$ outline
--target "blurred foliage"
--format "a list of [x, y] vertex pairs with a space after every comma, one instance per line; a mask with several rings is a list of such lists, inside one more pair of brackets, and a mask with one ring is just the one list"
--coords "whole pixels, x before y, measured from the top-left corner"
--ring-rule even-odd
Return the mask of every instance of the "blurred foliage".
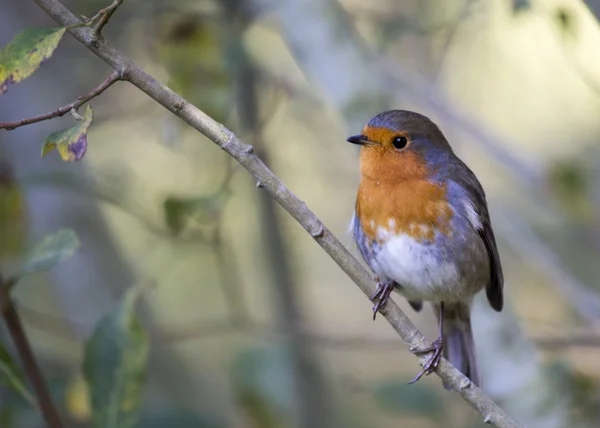
[[224, 122], [233, 101], [232, 96], [232, 82], [227, 73], [226, 62], [221, 45], [221, 38], [223, 29], [219, 21], [214, 16], [197, 14], [173, 13], [161, 15], [159, 19], [159, 33], [156, 48], [156, 60], [169, 71], [169, 79], [167, 83], [172, 89], [196, 105], [202, 106], [203, 111], [219, 122]]
[[62, 160], [68, 162], [78, 161], [82, 159], [87, 150], [87, 138], [88, 130], [93, 118], [93, 112], [90, 106], [87, 104], [83, 117], [77, 117], [78, 123], [69, 128], [51, 133], [46, 139], [41, 152], [43, 157], [56, 148]]
[[427, 417], [437, 421], [442, 421], [444, 417], [445, 413], [444, 403], [439, 389], [434, 389], [419, 383], [409, 385], [407, 381], [403, 380], [386, 380], [377, 387], [374, 392], [374, 397], [378, 405], [385, 411], [396, 414], [406, 414]]
[[97, 326], [86, 344], [83, 366], [83, 371], [91, 391], [92, 415], [93, 426], [100, 428], [130, 428], [135, 426], [138, 421], [148, 360], [149, 346], [147, 334], [134, 314], [134, 307], [142, 288], [137, 287], [128, 291], [122, 300]]
[[65, 396], [64, 402], [65, 408], [71, 418], [72, 417], [75, 421], [86, 422], [91, 419], [92, 412], [90, 400], [90, 394], [89, 387], [83, 376], [79, 375], [68, 382], [65, 388], [64, 394]]
[[0, 157], [0, 237], [0, 257], [14, 256], [21, 253], [24, 249], [25, 241], [25, 227], [26, 223], [24, 201], [22, 190], [14, 178], [13, 173], [8, 163], [4, 161]]
[[[65, 229], [46, 237], [32, 249], [18, 273], [3, 280], [0, 286], [4, 287], [0, 292], [5, 293], [7, 309], [13, 298], [14, 284], [25, 276], [42, 270], [46, 270], [72, 257], [79, 245], [79, 241], [76, 235], [72, 230]], [[24, 399], [30, 407], [38, 407], [37, 400], [28, 389], [25, 378], [20, 369], [10, 354], [0, 341], [0, 385], [9, 386], [22, 400], [16, 400], [20, 404]], [[12, 424], [18, 409], [11, 401], [5, 399], [6, 403], [0, 407], [2, 417], [6, 426]], [[55, 396], [62, 395], [65, 386], [61, 384], [57, 391], [54, 382], [47, 382], [50, 393]], [[19, 348], [19, 352], [23, 353], [23, 348]], [[3, 395], [7, 395], [5, 391], [0, 391]], [[39, 417], [38, 412], [33, 415]], [[14, 343], [18, 346], [18, 340]], [[60, 398], [59, 402], [64, 401]]]
[[47, 236], [33, 248], [27, 257], [24, 264], [19, 272], [12, 278], [19, 279], [26, 275], [41, 271], [50, 269], [56, 265], [65, 261], [72, 257], [79, 246], [79, 241], [75, 232], [69, 229], [63, 229], [52, 235]]
[[211, 195], [192, 198], [168, 197], [163, 204], [163, 208], [166, 222], [173, 234], [176, 235], [183, 231], [189, 220], [205, 224], [213, 223], [219, 220], [226, 202], [230, 196], [230, 191], [225, 188], [220, 191]]
[[185, 428], [226, 428], [226, 425], [220, 423], [209, 417], [195, 414], [185, 410], [173, 410], [173, 411], [166, 413], [147, 415], [143, 416], [138, 425], [139, 428], [164, 428], [168, 427]]
[[568, 160], [555, 161], [548, 166], [547, 173], [549, 186], [556, 197], [560, 202], [562, 208], [572, 216], [580, 221], [588, 222], [594, 219], [595, 208], [590, 197], [591, 183], [592, 178], [590, 173], [583, 162], [578, 159]]
[[572, 412], [575, 414], [575, 419], [583, 426], [596, 426], [596, 422], [589, 423], [592, 421], [596, 421], [600, 420], [600, 380], [591, 376], [575, 370], [570, 371], [570, 383], [565, 386], [574, 392]]
[[5, 406], [0, 406], [0, 427], [8, 428], [12, 428], [14, 426], [13, 423], [13, 411], [12, 407]]
[[25, 399], [32, 405], [36, 406], [36, 400], [26, 386], [25, 378], [22, 372], [2, 343], [0, 341], [0, 384], [11, 388]]
[[292, 426], [290, 419], [293, 415], [294, 401], [292, 394], [293, 384], [291, 361], [285, 349], [275, 346], [258, 349], [248, 349], [240, 353], [236, 358], [233, 369], [233, 378], [235, 394], [242, 411], [248, 419], [250, 426], [254, 428], [276, 428]]
[[531, 1], [529, 0], [512, 0], [512, 8], [514, 13], [519, 13], [524, 12], [530, 9], [531, 7]]
[[[2, 392], [0, 403], [0, 422], [4, 416], [6, 420], [5, 424], [0, 423], [0, 428], [8, 428], [39, 427], [44, 425], [40, 412], [36, 409], [34, 409], [37, 405], [35, 399], [33, 403], [26, 399], [20, 394], [11, 389]], [[70, 427], [81, 421], [74, 417], [67, 406], [67, 395], [71, 378], [67, 375], [60, 375], [46, 377], [47, 386], [54, 402], [59, 410], [65, 417], [65, 424]], [[47, 365], [43, 368], [48, 369]]]
[[576, 32], [576, 25], [575, 18], [571, 10], [563, 7], [559, 7], [556, 11], [554, 16], [557, 25], [563, 36], [570, 37], [574, 37]]
[[65, 28], [29, 28], [18, 34], [10, 43], [0, 50], [0, 95], [6, 91], [9, 85], [19, 82], [28, 77], [36, 71], [44, 61], [50, 57], [58, 45], [65, 31]]

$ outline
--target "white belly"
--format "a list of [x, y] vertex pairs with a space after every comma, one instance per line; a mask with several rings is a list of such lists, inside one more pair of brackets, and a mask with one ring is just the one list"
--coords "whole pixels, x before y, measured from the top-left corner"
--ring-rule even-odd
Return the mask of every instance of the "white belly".
[[381, 246], [375, 257], [374, 267], [381, 279], [386, 278], [393, 280], [403, 287], [400, 292], [409, 298], [437, 301], [446, 300], [454, 296], [461, 287], [458, 285], [460, 277], [456, 264], [444, 258], [441, 250], [429, 244], [424, 244], [405, 234], [389, 236]]

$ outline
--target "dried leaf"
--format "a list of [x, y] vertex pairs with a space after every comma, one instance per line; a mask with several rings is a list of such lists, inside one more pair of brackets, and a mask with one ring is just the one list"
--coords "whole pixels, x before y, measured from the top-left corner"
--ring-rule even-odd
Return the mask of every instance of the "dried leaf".
[[93, 117], [93, 113], [91, 108], [88, 104], [82, 119], [74, 126], [64, 130], [54, 132], [47, 137], [42, 148], [42, 158], [51, 151], [56, 148], [63, 160], [67, 162], [78, 161], [82, 159], [86, 152], [87, 148], [87, 133]]

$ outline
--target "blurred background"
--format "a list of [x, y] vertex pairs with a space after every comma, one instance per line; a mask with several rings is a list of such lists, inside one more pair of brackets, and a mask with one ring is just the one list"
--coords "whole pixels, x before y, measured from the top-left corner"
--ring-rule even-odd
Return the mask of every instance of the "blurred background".
[[[378, 112], [393, 108], [418, 110], [439, 124], [458, 154], [472, 167], [486, 189], [505, 273], [507, 304], [503, 313], [494, 313], [482, 298], [476, 302], [473, 321], [484, 390], [519, 422], [530, 427], [597, 427], [600, 423], [600, 180], [600, 27], [600, 1], [558, 0], [375, 0], [368, 2], [356, 0], [128, 0], [118, 9], [103, 32], [107, 39], [144, 69], [253, 145], [263, 160], [357, 256], [348, 228], [359, 178], [357, 149], [344, 142]], [[480, 427], [483, 421], [457, 394], [444, 391], [436, 375], [406, 386], [420, 367], [382, 316], [372, 323], [370, 302], [304, 230], [256, 186], [250, 176], [210, 142], [133, 87], [121, 82], [90, 103], [95, 111], [86, 158], [76, 164], [63, 164], [55, 153], [40, 160], [40, 147], [47, 134], [73, 123], [68, 117], [0, 133], [0, 266], [6, 273], [19, 264], [30, 245], [60, 228], [74, 228], [82, 243], [75, 258], [48, 273], [31, 276], [16, 290], [19, 309], [56, 400], [71, 427], [88, 427], [90, 418], [88, 395], [80, 370], [83, 344], [97, 322], [128, 289], [138, 284], [154, 284], [139, 302], [139, 315], [150, 336], [151, 353], [140, 426], [185, 428]], [[91, 90], [110, 74], [110, 68], [68, 35], [38, 73], [0, 96], [0, 121], [14, 120], [50, 111]], [[55, 25], [32, 1], [0, 0], [0, 46], [26, 27]], [[35, 410], [7, 389], [0, 389], [0, 427], [42, 427]], [[395, 299], [430, 340], [436, 337], [435, 319], [430, 307], [417, 314], [397, 295]], [[74, 14], [92, 16], [107, 0], [64, 1]], [[11, 344], [2, 326], [2, 341]]]

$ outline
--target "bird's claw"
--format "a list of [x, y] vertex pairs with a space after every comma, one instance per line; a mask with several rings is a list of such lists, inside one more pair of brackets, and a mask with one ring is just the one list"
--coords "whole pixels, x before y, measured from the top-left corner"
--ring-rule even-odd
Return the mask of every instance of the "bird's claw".
[[375, 278], [378, 283], [376, 292], [370, 298], [371, 301], [376, 303], [373, 307], [373, 320], [375, 320], [377, 314], [386, 304], [389, 297], [395, 286], [394, 281], [380, 282], [378, 277]]
[[426, 363], [421, 372], [417, 374], [415, 378], [408, 383], [412, 384], [418, 381], [424, 375], [429, 375], [434, 372], [438, 365], [442, 357], [443, 345], [443, 339], [440, 337], [433, 342], [432, 345], [424, 349], [412, 351], [413, 354], [420, 355], [431, 352], [433, 352], [433, 354], [429, 361]]

